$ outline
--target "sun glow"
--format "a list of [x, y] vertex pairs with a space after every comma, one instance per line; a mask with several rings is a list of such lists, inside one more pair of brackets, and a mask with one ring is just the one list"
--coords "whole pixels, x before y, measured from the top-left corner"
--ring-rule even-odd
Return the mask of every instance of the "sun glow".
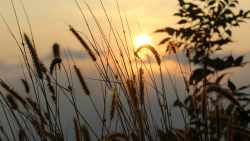
[[138, 36], [136, 40], [137, 47], [141, 47], [139, 46], [146, 44], [150, 44], [151, 46], [151, 43], [150, 39], [147, 35], [143, 34], [143, 35]]

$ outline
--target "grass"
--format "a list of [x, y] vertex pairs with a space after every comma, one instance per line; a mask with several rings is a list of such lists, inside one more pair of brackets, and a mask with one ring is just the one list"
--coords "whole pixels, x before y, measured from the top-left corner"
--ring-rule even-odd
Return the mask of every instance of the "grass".
[[[91, 92], [85, 79], [88, 74], [82, 74], [82, 70], [78, 68], [78, 63], [69, 64], [69, 60], [75, 61], [68, 50], [63, 53], [70, 55], [65, 59], [61, 59], [60, 55], [62, 50], [57, 42], [53, 46], [53, 59], [49, 67], [44, 65], [40, 59], [31, 34], [32, 40], [26, 33], [19, 31], [24, 43], [17, 42], [21, 52], [23, 61], [28, 72], [28, 76], [24, 76], [22, 80], [27, 96], [22, 96], [17, 92], [2, 79], [0, 85], [4, 88], [6, 92], [0, 91], [1, 98], [0, 101], [3, 111], [8, 123], [8, 128], [1, 126], [2, 135], [1, 139], [10, 140], [72, 140], [72, 137], [68, 138], [64, 128], [61, 114], [62, 110], [60, 106], [60, 98], [66, 97], [68, 102], [73, 108], [75, 113], [72, 117], [72, 126], [74, 127], [75, 141], [89, 141], [94, 139], [101, 140], [131, 140], [135, 141], [156, 140], [190, 140], [194, 131], [190, 132], [190, 126], [187, 120], [186, 112], [192, 112], [196, 121], [205, 123], [216, 120], [216, 136], [218, 140], [223, 140], [221, 130], [222, 122], [226, 122], [227, 133], [226, 140], [233, 140], [233, 133], [236, 132], [249, 136], [250, 131], [246, 128], [236, 125], [233, 116], [221, 116], [221, 106], [216, 102], [215, 107], [208, 107], [208, 93], [213, 92], [223, 96], [241, 109], [241, 104], [236, 100], [232, 94], [219, 86], [207, 85], [206, 84], [202, 94], [195, 94], [195, 88], [190, 88], [186, 77], [185, 77], [178, 58], [175, 44], [171, 42], [171, 47], [176, 56], [182, 73], [183, 83], [186, 87], [185, 91], [192, 99], [192, 111], [188, 111], [179, 104], [178, 105], [185, 125], [182, 130], [174, 128], [173, 119], [170, 108], [172, 101], [168, 101], [168, 97], [162, 70], [165, 69], [168, 74], [178, 102], [180, 102], [179, 95], [179, 87], [176, 87], [170, 75], [165, 61], [154, 47], [150, 45], [142, 45], [137, 49], [127, 46], [128, 40], [124, 43], [117, 45], [119, 51], [118, 55], [111, 46], [107, 38], [104, 34], [95, 16], [89, 7], [88, 7], [100, 30], [104, 42], [103, 49], [95, 40], [96, 37], [91, 37], [92, 41], [83, 39], [81, 33], [69, 25], [69, 30], [81, 44], [91, 59], [99, 74], [100, 79], [96, 81], [101, 87], [102, 91], [103, 111], [97, 108]], [[93, 129], [90, 122], [85, 118], [85, 114], [79, 105], [76, 95], [82, 92], [75, 91], [75, 83], [80, 83], [84, 92], [94, 108], [98, 121], [95, 122], [100, 122], [101, 134]], [[207, 135], [210, 130], [198, 124], [195, 129], [199, 140], [208, 139]], [[61, 82], [58, 77], [63, 71], [66, 76], [64, 81], [68, 83], [68, 86], [62, 86]], [[152, 105], [157, 105], [161, 115], [160, 117], [154, 115], [152, 111]], [[110, 23], [112, 32], [117, 40], [121, 41], [122, 35], [117, 34], [114, 27]], [[158, 103], [152, 103], [148, 91], [154, 91], [153, 95]], [[148, 65], [140, 57], [143, 52], [147, 56]], [[155, 72], [153, 66], [156, 62], [158, 64], [157, 69], [160, 71]], [[187, 49], [187, 60], [191, 59], [190, 53]], [[72, 76], [77, 76], [79, 81], [73, 81]], [[17, 41], [11, 30], [8, 28], [13, 38]], [[151, 55], [155, 58], [154, 62], [150, 59]], [[156, 77], [160, 77], [160, 82], [157, 82]], [[32, 59], [28, 59], [29, 53]], [[69, 68], [65, 67], [68, 62]], [[109, 91], [112, 95], [107, 95]], [[108, 99], [112, 100], [108, 104]], [[196, 98], [202, 95], [202, 98]], [[190, 71], [191, 67], [189, 63]]]

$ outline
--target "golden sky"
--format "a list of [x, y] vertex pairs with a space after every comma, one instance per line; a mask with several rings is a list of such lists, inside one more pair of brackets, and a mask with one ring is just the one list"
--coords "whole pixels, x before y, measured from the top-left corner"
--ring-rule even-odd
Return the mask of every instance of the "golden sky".
[[[36, 1], [22, 0], [29, 18], [34, 37], [37, 50], [39, 57], [43, 58], [52, 53], [52, 45], [57, 42], [63, 47], [67, 46], [71, 49], [77, 51], [84, 51], [82, 47], [69, 30], [69, 27], [65, 24], [63, 20], [74, 27], [75, 29], [84, 33], [91, 39], [89, 31], [79, 9], [74, 1], [65, 0], [55, 1], [57, 0], [49, 1]], [[140, 30], [138, 26], [136, 17], [138, 20], [143, 34], [149, 34], [160, 28], [169, 27], [178, 27], [176, 23], [179, 21], [179, 17], [174, 17], [173, 14], [178, 11], [178, 0], [120, 0], [119, 3], [123, 25], [125, 29], [127, 40], [132, 52], [132, 47], [129, 36], [129, 32], [124, 13], [125, 9], [134, 46], [136, 45], [135, 40], [140, 34]], [[18, 64], [19, 60], [20, 52], [12, 36], [8, 32], [8, 30], [1, 18], [0, 21], [0, 44], [1, 48], [0, 57], [0, 61], [10, 64]], [[244, 23], [239, 27], [232, 30], [233, 35], [232, 38], [234, 42], [229, 44], [223, 48], [227, 54], [231, 52], [235, 53], [239, 53], [243, 55], [249, 54], [250, 49], [248, 41], [250, 36], [250, 23]], [[0, 3], [0, 11], [19, 43], [21, 43], [21, 41], [15, 16], [11, 1], [1, 0]], [[108, 16], [114, 28], [116, 28], [124, 42], [123, 31], [119, 14], [115, 0], [104, 0], [102, 1]], [[106, 37], [109, 37], [110, 28], [109, 23], [103, 10], [99, 0], [86, 0], [99, 22]], [[96, 24], [86, 5], [83, 0], [78, 0], [79, 4], [90, 26], [92, 33], [100, 46], [102, 43], [101, 36]], [[29, 27], [20, 1], [14, 1], [14, 5], [16, 10], [20, 25], [21, 31], [30, 35]], [[167, 35], [163, 33], [161, 34], [154, 34], [149, 36], [153, 46], [156, 46], [157, 50], [164, 55], [165, 45], [158, 46], [158, 43]], [[250, 4], [249, 0], [241, 0], [237, 8], [247, 10]], [[117, 46], [114, 36], [111, 34], [110, 43], [113, 48]]]

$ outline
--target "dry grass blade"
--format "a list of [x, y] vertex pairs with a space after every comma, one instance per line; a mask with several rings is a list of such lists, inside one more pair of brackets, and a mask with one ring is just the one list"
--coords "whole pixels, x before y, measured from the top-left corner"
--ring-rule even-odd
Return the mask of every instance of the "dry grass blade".
[[139, 131], [140, 137], [142, 141], [145, 141], [145, 131], [144, 122], [141, 111], [138, 109], [134, 112], [136, 112], [136, 116], [139, 127]]
[[159, 53], [155, 50], [155, 48], [148, 44], [145, 44], [141, 46], [136, 50], [138, 51], [134, 52], [134, 55], [138, 58], [139, 58], [138, 53], [141, 49], [146, 48], [148, 49], [153, 53], [158, 64], [160, 67], [161, 61]]
[[25, 137], [24, 133], [22, 129], [20, 129], [19, 132], [18, 137], [20, 141], [24, 141], [24, 137]]
[[216, 122], [216, 133], [217, 139], [220, 139], [221, 137], [221, 121], [219, 120], [221, 120], [220, 116], [221, 118], [220, 113], [220, 107], [218, 102], [215, 103], [215, 108]]
[[144, 93], [145, 89], [145, 88], [144, 84], [145, 86], [144, 80], [144, 71], [141, 67], [139, 70], [139, 79], [138, 77], [139, 81], [139, 90], [140, 94], [139, 92], [140, 96], [139, 94], [140, 99], [140, 103], [143, 104], [145, 103], [145, 91]]
[[189, 132], [189, 124], [187, 123], [184, 127], [184, 135], [187, 136]]
[[26, 80], [22, 79], [21, 80], [24, 85], [26, 93], [29, 93], [30, 89], [28, 84]]
[[133, 80], [128, 79], [126, 82], [127, 88], [128, 88], [131, 100], [131, 102], [134, 108], [134, 110], [139, 109], [139, 100], [137, 91]]
[[15, 100], [13, 95], [9, 94], [6, 96], [7, 101], [11, 104], [11, 108], [15, 110], [19, 109], [17, 102]]
[[28, 115], [29, 119], [36, 130], [39, 137], [43, 138], [45, 136], [44, 131], [44, 129], [42, 127], [35, 119], [32, 115]]
[[91, 137], [89, 133], [88, 126], [86, 124], [82, 124], [84, 125], [81, 125], [81, 129], [84, 135], [85, 141], [91, 141]]
[[227, 141], [233, 141], [233, 128], [234, 124], [233, 126], [234, 122], [234, 116], [230, 116], [228, 124], [227, 133]]
[[0, 84], [1, 86], [11, 94], [17, 99], [21, 102], [24, 107], [24, 108], [28, 108], [27, 103], [19, 94], [8, 86], [5, 82], [1, 81]]
[[125, 140], [126, 141], [128, 141], [127, 135], [125, 133], [121, 132], [115, 132], [111, 133], [108, 135], [104, 137], [102, 141], [107, 141], [112, 139], [113, 140], [117, 138], [121, 138]]
[[62, 62], [61, 58], [57, 58], [59, 57], [56, 58], [55, 57], [51, 63], [50, 68], [50, 73], [52, 76], [54, 69], [55, 65], [58, 64], [58, 65]]
[[76, 66], [75, 64], [74, 67], [76, 73], [81, 85], [85, 92], [85, 94], [89, 96], [90, 94], [90, 92], [87, 86], [87, 84], [86, 84], [80, 71]]
[[216, 92], [222, 96], [226, 98], [234, 104], [240, 107], [241, 107], [240, 103], [239, 102], [236, 98], [234, 98], [232, 94], [227, 90], [215, 85], [210, 85], [212, 86], [207, 87], [206, 92], [207, 90], [207, 94], [211, 92]]
[[233, 126], [233, 130], [238, 132], [247, 136], [250, 136], [250, 130], [246, 128], [238, 126]]
[[53, 52], [54, 58], [58, 58], [56, 57], [60, 58], [60, 47], [58, 43], [55, 43], [53, 46]]
[[28, 36], [24, 33], [24, 38], [29, 49], [34, 65], [35, 66], [38, 77], [42, 80], [43, 79], [43, 75], [41, 66], [40, 62], [38, 58], [38, 56], [35, 49], [30, 40]]
[[75, 36], [83, 46], [86, 50], [88, 54], [89, 54], [93, 61], [97, 61], [97, 60], [94, 54], [87, 44], [77, 32], [72, 26], [70, 26], [70, 30]]
[[117, 106], [117, 95], [115, 91], [115, 89], [113, 89], [111, 90], [112, 94], [112, 100], [110, 108], [110, 118], [111, 120], [114, 119], [115, 115], [115, 111]]
[[204, 89], [202, 93], [202, 97], [201, 108], [201, 116], [203, 121], [207, 120], [206, 119], [207, 109], [207, 93], [205, 89]]
[[132, 140], [133, 141], [139, 141], [139, 138], [134, 134], [136, 133], [132, 132], [131, 131], [130, 136]]
[[46, 119], [37, 105], [37, 103], [30, 98], [26, 98], [29, 103], [33, 109], [39, 117], [41, 121], [42, 124], [47, 124], [47, 123]]
[[76, 141], [80, 141], [81, 139], [80, 131], [77, 119], [75, 118], [77, 117], [73, 117], [74, 128], [75, 134], [75, 139]]
[[187, 141], [186, 137], [180, 132], [176, 129], [174, 129], [176, 135], [179, 140], [183, 141]]

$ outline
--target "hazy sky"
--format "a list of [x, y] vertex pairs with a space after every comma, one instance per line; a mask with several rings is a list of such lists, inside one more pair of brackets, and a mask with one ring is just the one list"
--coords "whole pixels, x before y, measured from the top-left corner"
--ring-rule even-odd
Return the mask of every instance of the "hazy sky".
[[[78, 64], [84, 74], [89, 74], [88, 77], [95, 78], [97, 73], [93, 64], [87, 56], [82, 47], [70, 31], [68, 26], [63, 22], [65, 21], [77, 30], [82, 32], [91, 38], [90, 34], [83, 17], [74, 0], [56, 0], [38, 1], [22, 0], [24, 5], [30, 22], [34, 37], [37, 51], [40, 58], [44, 60], [46, 65], [49, 66], [49, 64], [52, 59], [51, 52], [52, 45], [57, 42], [63, 47], [68, 46], [75, 58], [76, 63]], [[135, 40], [140, 34], [140, 30], [138, 26], [136, 17], [138, 20], [143, 34], [149, 34], [160, 28], [169, 27], [178, 27], [176, 23], [179, 21], [179, 17], [173, 17], [173, 14], [178, 11], [178, 0], [118, 0], [121, 12], [122, 19], [128, 40], [130, 41], [128, 27], [124, 13], [124, 9], [126, 14], [130, 29], [133, 42], [135, 46]], [[20, 83], [13, 80], [17, 78], [21, 80], [22, 76], [21, 67], [19, 61], [20, 51], [12, 36], [8, 32], [8, 30], [1, 18], [0, 21], [0, 72], [4, 73], [7, 78], [12, 82], [13, 86], [20, 84]], [[249, 21], [232, 30], [233, 35], [231, 40], [235, 41], [222, 48], [225, 50], [224, 54], [228, 55], [231, 51], [234, 56], [246, 55], [246, 61], [249, 61], [250, 49], [249, 41], [250, 33], [250, 26]], [[0, 11], [19, 43], [21, 43], [21, 39], [19, 33], [14, 11], [10, 0], [0, 0]], [[109, 19], [122, 37], [123, 31], [118, 11], [115, 0], [103, 0], [103, 4], [106, 10]], [[99, 0], [86, 0], [99, 22], [106, 36], [109, 36], [110, 27]], [[89, 24], [95, 38], [100, 45], [102, 44], [100, 33], [94, 20], [83, 0], [78, 0], [79, 4]], [[16, 0], [14, 3], [22, 32], [27, 33], [30, 37], [30, 30], [23, 10], [20, 1]], [[239, 68], [232, 70], [237, 73], [241, 71], [243, 73], [236, 75], [230, 75], [237, 83], [238, 87], [244, 84], [250, 84], [248, 78], [250, 78], [249, 69], [249, 65], [243, 69]], [[165, 58], [168, 58], [172, 60], [168, 62], [171, 74], [176, 78], [176, 83], [182, 86], [184, 91], [183, 83], [181, 84], [180, 71], [176, 66], [177, 64], [173, 55]], [[165, 45], [157, 46], [157, 45], [167, 34], [154, 34], [149, 36], [154, 46], [164, 55]], [[247, 10], [250, 6], [249, 0], [240, 0], [240, 4], [238, 7], [241, 9]], [[187, 69], [185, 59], [180, 53], [180, 56], [183, 68]], [[117, 47], [115, 40], [111, 34], [110, 42], [111, 46]], [[91, 89], [95, 89], [95, 82], [89, 81]], [[166, 88], [172, 88], [170, 82], [166, 82]], [[76, 89], [81, 90], [80, 86], [76, 85]], [[174, 90], [167, 90], [172, 94]], [[171, 101], [175, 99], [175, 97], [171, 97]], [[71, 118], [70, 121], [66, 124], [71, 124]], [[4, 76], [0, 73], [1, 78]], [[24, 88], [16, 88], [22, 90]], [[61, 112], [65, 115], [69, 114]], [[180, 90], [180, 93], [185, 92]], [[91, 116], [88, 117], [91, 121]], [[91, 109], [84, 109], [88, 111]], [[129, 41], [129, 47], [131, 45]]]

